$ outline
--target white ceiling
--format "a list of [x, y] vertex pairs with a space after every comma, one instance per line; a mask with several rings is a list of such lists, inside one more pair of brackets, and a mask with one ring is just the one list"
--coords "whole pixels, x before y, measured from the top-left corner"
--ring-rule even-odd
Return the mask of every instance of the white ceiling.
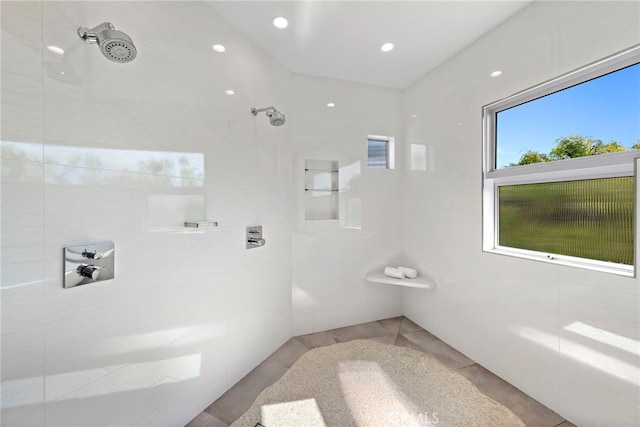
[[[365, 1], [332, 1], [326, 0], [268, 1], [214, 1], [210, 3], [219, 13], [284, 66], [294, 72], [394, 88], [405, 88], [427, 72], [448, 59], [478, 38], [529, 4], [531, 0], [414, 1]], [[276, 16], [285, 16], [289, 21], [289, 27], [282, 30], [274, 27], [271, 20]], [[393, 51], [386, 53], [379, 51], [384, 42], [391, 42], [396, 46]]]

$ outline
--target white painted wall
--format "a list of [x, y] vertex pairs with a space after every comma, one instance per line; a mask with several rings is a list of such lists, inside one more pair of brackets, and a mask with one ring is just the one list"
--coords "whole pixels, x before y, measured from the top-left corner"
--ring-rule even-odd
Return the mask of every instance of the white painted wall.
[[[204, 2], [2, 2], [2, 425], [10, 425], [150, 425], [184, 425], [291, 336], [290, 127], [271, 127], [264, 116], [252, 118], [249, 109], [274, 104], [289, 114], [290, 73], [253, 46]], [[63, 245], [108, 239], [115, 241], [116, 279], [73, 289], [62, 289], [62, 249]], [[79, 26], [93, 27], [107, 20], [132, 37], [139, 51], [136, 61], [120, 65], [106, 60], [95, 45], [87, 45], [75, 34]], [[245, 226], [263, 224], [267, 246], [249, 251], [245, 250]], [[183, 228], [184, 221], [205, 218], [217, 220], [221, 227], [203, 233]], [[210, 48], [215, 43], [225, 44], [227, 52], [219, 55]], [[65, 50], [64, 57], [45, 48], [54, 45]], [[224, 89], [235, 89], [236, 96], [225, 96]]]
[[[402, 314], [402, 291], [387, 285], [368, 283], [362, 278], [369, 270], [380, 269], [386, 264], [397, 265], [401, 258], [402, 204], [401, 171], [404, 166], [399, 161], [394, 170], [367, 168], [367, 135], [401, 137], [401, 91], [337, 80], [309, 76], [293, 73], [292, 78], [292, 102], [297, 107], [291, 112], [294, 216], [292, 248], [293, 334], [297, 335], [396, 316]], [[339, 162], [340, 189], [339, 196], [339, 219], [323, 221], [305, 220], [304, 159], [334, 160]], [[326, 107], [329, 102], [336, 103], [334, 108]]]
[[[482, 169], [481, 108], [485, 105], [636, 44], [640, 41], [640, 4], [636, 2], [535, 2], [444, 64], [426, 75], [404, 92], [405, 144], [425, 144], [430, 154], [427, 171], [407, 172], [405, 188], [404, 247], [406, 258], [436, 280], [437, 291], [406, 290], [404, 296], [404, 311], [407, 316], [489, 369], [579, 426], [634, 426], [640, 424], [640, 366], [638, 352], [640, 336], [640, 297], [638, 280], [573, 268], [540, 263], [482, 252], [482, 226], [481, 173]], [[636, 354], [566, 329], [575, 322], [597, 328], [633, 345]], [[493, 70], [504, 71], [500, 78], [488, 77]]]

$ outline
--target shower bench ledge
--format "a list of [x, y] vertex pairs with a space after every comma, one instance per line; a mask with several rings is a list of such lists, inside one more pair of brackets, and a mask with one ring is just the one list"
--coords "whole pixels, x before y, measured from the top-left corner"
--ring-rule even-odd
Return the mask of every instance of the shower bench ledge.
[[399, 279], [388, 277], [380, 272], [375, 271], [369, 273], [365, 275], [365, 280], [370, 282], [409, 287], [425, 289], [435, 289], [435, 284], [427, 281], [423, 278], [419, 277], [414, 279]]

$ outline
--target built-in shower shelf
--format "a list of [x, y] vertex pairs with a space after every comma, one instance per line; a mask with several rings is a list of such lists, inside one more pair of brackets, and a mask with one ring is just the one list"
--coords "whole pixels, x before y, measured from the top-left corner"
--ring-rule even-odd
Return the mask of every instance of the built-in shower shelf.
[[398, 279], [385, 276], [382, 272], [375, 271], [369, 273], [365, 275], [365, 280], [375, 283], [379, 283], [391, 285], [417, 288], [426, 289], [435, 289], [435, 284], [426, 280], [426, 279], [419, 277], [412, 279], [404, 278], [406, 279]]
[[332, 160], [305, 159], [304, 175], [305, 205], [305, 220], [337, 220], [339, 217], [339, 161]]

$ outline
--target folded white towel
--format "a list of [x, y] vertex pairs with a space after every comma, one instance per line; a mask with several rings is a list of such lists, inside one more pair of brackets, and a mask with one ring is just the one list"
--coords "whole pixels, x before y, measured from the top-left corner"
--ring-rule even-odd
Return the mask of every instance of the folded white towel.
[[404, 277], [403, 273], [397, 268], [391, 267], [385, 267], [384, 272], [385, 276], [399, 279], [403, 279]]
[[396, 268], [404, 275], [402, 276], [413, 279], [417, 277], [417, 271], [414, 269], [400, 266]]

